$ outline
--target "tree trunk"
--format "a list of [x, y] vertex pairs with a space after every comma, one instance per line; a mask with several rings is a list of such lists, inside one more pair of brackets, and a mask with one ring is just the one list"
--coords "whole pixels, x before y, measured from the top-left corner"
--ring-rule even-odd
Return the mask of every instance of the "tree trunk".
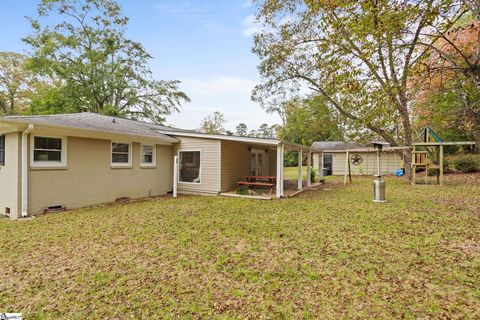
[[9, 113], [11, 114], [15, 114], [15, 96], [16, 95], [12, 94], [10, 95], [9, 96]]
[[[408, 102], [405, 94], [400, 94], [400, 105], [398, 109], [400, 115], [402, 120], [404, 139], [404, 145], [411, 148], [413, 140], [412, 135], [412, 129], [408, 109]], [[412, 158], [411, 149], [404, 149], [403, 152], [404, 160], [405, 175], [407, 179], [411, 179], [411, 175], [412, 167], [411, 169]]]
[[472, 125], [474, 138], [476, 143], [475, 150], [476, 153], [480, 153], [480, 124], [478, 120], [478, 115], [477, 113], [473, 111], [471, 107], [468, 107], [468, 112], [470, 119]]
[[474, 136], [476, 144], [475, 147], [475, 153], [480, 154], [480, 129], [477, 128], [475, 131]]

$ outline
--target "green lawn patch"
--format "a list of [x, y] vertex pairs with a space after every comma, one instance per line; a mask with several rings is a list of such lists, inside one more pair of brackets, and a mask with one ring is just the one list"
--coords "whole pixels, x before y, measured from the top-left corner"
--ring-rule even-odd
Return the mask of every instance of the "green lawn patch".
[[480, 178], [473, 176], [446, 176], [446, 186], [411, 186], [403, 178], [387, 178], [387, 204], [372, 203], [371, 178], [357, 178], [344, 189], [335, 179], [329, 178], [325, 186], [317, 191], [307, 191], [294, 198], [284, 200], [262, 201], [235, 198], [182, 196], [176, 199], [164, 198], [141, 202], [97, 207], [45, 215], [28, 221], [0, 220], [0, 312], [22, 312], [25, 319], [186, 318], [332, 318], [406, 318], [410, 319], [455, 318], [480, 318]]

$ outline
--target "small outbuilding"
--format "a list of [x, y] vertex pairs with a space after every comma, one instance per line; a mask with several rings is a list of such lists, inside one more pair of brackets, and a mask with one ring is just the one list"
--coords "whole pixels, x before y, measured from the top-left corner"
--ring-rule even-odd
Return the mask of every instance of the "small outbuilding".
[[[312, 149], [313, 165], [314, 170], [319, 174], [328, 175], [344, 175], [348, 167], [346, 158], [348, 153], [348, 160], [350, 163], [351, 173], [355, 175], [374, 175], [376, 172], [376, 155], [372, 148], [369, 148], [364, 144], [356, 142], [332, 141], [319, 141], [313, 143], [311, 149]], [[382, 153], [380, 174], [394, 174], [397, 169], [402, 168], [402, 159], [399, 153], [392, 150], [388, 150]]]

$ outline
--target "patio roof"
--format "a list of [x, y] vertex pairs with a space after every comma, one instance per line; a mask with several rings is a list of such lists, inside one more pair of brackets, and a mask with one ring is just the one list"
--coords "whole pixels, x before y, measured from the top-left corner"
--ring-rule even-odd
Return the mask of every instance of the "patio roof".
[[275, 147], [281, 144], [285, 145], [287, 148], [294, 149], [311, 150], [310, 147], [298, 144], [287, 142], [279, 139], [273, 138], [248, 137], [231, 135], [217, 134], [213, 134], [197, 132], [188, 131], [174, 131], [156, 130], [163, 134], [167, 134], [172, 136], [185, 137], [192, 137], [210, 139], [232, 141], [236, 141], [246, 143], [265, 145]]

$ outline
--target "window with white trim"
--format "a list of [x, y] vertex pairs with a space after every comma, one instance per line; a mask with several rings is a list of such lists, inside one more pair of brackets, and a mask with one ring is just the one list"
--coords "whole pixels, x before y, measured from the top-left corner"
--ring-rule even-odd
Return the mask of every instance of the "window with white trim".
[[141, 165], [144, 166], [155, 166], [156, 164], [156, 153], [155, 146], [153, 145], [141, 145]]
[[114, 166], [130, 166], [131, 164], [131, 144], [127, 143], [118, 143], [112, 142], [111, 147], [111, 164]]
[[201, 151], [180, 151], [179, 154], [180, 165], [179, 176], [179, 182], [197, 183], [201, 182], [200, 176], [201, 162]]
[[55, 137], [33, 136], [32, 143], [33, 141], [32, 164], [34, 166], [61, 166], [65, 165], [66, 157], [66, 153], [65, 138]]

